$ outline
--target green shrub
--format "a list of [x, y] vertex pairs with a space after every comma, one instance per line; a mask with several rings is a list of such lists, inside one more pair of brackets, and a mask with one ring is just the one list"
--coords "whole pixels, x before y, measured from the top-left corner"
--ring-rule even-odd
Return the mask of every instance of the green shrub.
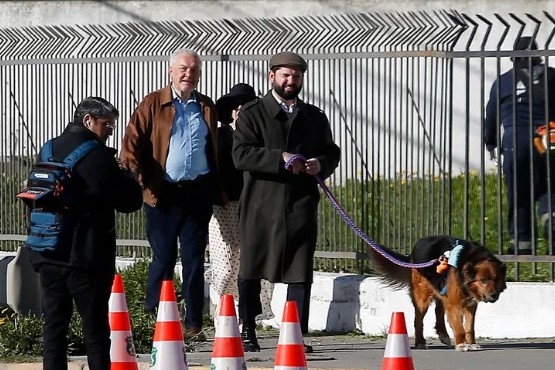
[[17, 314], [6, 308], [0, 314], [0, 358], [11, 358], [18, 355], [37, 356], [41, 356], [42, 344], [42, 322], [41, 318], [34, 316], [25, 316]]
[[144, 307], [148, 267], [148, 262], [144, 260], [138, 260], [132, 265], [120, 271], [124, 286], [128, 311], [130, 318], [135, 349], [137, 353], [150, 353], [152, 348], [152, 341], [156, 319], [155, 315], [144, 313]]

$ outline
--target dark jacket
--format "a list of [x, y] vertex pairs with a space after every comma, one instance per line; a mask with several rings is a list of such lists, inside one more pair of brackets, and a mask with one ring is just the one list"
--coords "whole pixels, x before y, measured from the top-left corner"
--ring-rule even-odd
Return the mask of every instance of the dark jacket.
[[298, 111], [293, 121], [288, 123], [288, 115], [280, 107], [270, 91], [264, 98], [243, 106], [237, 124], [237, 129], [234, 134], [233, 157], [236, 167], [244, 172], [244, 187], [240, 202], [240, 229], [241, 253], [240, 276], [247, 279], [264, 278], [272, 282], [296, 283], [312, 283], [313, 269], [313, 259], [317, 236], [317, 212], [320, 195], [315, 177], [304, 174], [295, 175], [284, 169], [283, 152], [304, 155], [307, 159], [317, 157], [320, 161], [322, 170], [319, 176], [323, 179], [329, 177], [337, 166], [340, 158], [340, 150], [333, 140], [330, 126], [326, 115], [315, 106], [298, 101]]
[[[143, 194], [144, 202], [152, 206], [156, 205], [161, 190], [166, 169], [166, 162], [168, 154], [172, 127], [175, 115], [175, 107], [173, 101], [171, 86], [169, 85], [164, 88], [149, 94], [139, 103], [126, 128], [126, 132], [122, 142], [120, 157], [123, 164], [139, 176], [139, 180], [143, 188]], [[207, 138], [206, 156], [213, 176], [217, 179], [217, 117], [215, 105], [210, 98], [195, 91], [206, 123], [210, 133]], [[216, 198], [218, 203], [225, 203], [225, 199], [222, 199], [221, 194], [217, 193]], [[218, 191], [222, 188], [215, 187]]]
[[[138, 183], [130, 173], [126, 173], [119, 168], [115, 158], [116, 150], [102, 144], [99, 148], [94, 149], [79, 161], [73, 169], [72, 183], [80, 196], [77, 213], [79, 220], [75, 228], [72, 243], [61, 247], [54, 252], [32, 253], [32, 264], [37, 265], [43, 263], [57, 264], [77, 268], [103, 270], [113, 272], [115, 268], [116, 245], [115, 222], [115, 211], [129, 213], [138, 210], [142, 205], [142, 192]], [[53, 141], [53, 156], [62, 160], [74, 149], [83, 142], [92, 139], [98, 140], [96, 135], [80, 124], [69, 124], [61, 135]]]
[[[512, 69], [500, 76], [491, 87], [489, 99], [486, 107], [484, 123], [484, 138], [487, 149], [494, 149], [497, 145], [497, 112], [499, 112], [499, 119], [503, 127], [504, 136], [502, 142], [502, 148], [513, 148], [513, 135], [516, 135], [516, 139], [522, 149], [527, 150], [532, 141], [530, 137], [530, 97], [532, 97], [532, 114], [531, 118], [533, 129], [548, 122], [545, 117], [546, 102], [549, 107], [550, 115], [549, 120], [555, 120], [555, 69], [547, 67], [547, 75], [543, 64], [538, 64], [533, 67], [532, 89], [525, 88], [531, 81], [527, 78], [529, 69], [517, 67], [524, 72], [516, 72]], [[546, 81], [548, 90], [546, 95], [544, 90]], [[515, 104], [513, 110], [513, 97], [515, 93]], [[512, 114], [515, 113], [516, 124]]]
[[238, 201], [243, 187], [243, 173], [235, 167], [232, 156], [233, 136], [233, 130], [230, 125], [224, 124], [223, 126], [218, 128], [218, 138], [219, 144], [218, 149], [219, 161], [218, 159], [220, 177], [222, 185], [230, 201]]

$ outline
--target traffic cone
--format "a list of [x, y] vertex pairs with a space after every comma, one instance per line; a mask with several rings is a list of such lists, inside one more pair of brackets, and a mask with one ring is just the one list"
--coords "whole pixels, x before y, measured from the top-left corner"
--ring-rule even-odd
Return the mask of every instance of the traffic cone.
[[307, 366], [303, 338], [300, 325], [296, 302], [294, 301], [287, 301], [285, 305], [281, 322], [281, 326], [274, 366], [274, 370], [306, 370]]
[[109, 323], [111, 332], [110, 336], [111, 342], [110, 354], [111, 358], [111, 370], [138, 370], [138, 366], [135, 353], [135, 349], [131, 331], [130, 321], [126, 303], [123, 283], [121, 275], [116, 274], [113, 283], [111, 295], [109, 301]]
[[156, 326], [155, 327], [151, 357], [150, 369], [159, 370], [187, 370], [186, 356], [184, 342], [184, 338], [172, 280], [165, 280], [162, 284], [160, 299], [158, 309]]
[[391, 322], [389, 329], [382, 366], [382, 370], [414, 370], [414, 366], [411, 354], [409, 341], [403, 312], [393, 312]]
[[244, 357], [244, 352], [235, 309], [234, 296], [228, 294], [221, 297], [218, 316], [218, 324], [216, 328], [210, 370], [242, 370], [246, 369], [246, 365]]

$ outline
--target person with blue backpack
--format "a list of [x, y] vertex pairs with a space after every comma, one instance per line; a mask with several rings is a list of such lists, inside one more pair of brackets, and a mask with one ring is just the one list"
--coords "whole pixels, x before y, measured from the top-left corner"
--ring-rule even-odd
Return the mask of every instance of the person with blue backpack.
[[[81, 317], [89, 369], [94, 370], [109, 370], [111, 365], [110, 356], [110, 331], [108, 317], [108, 304], [115, 272], [116, 244], [115, 221], [115, 211], [129, 213], [140, 209], [142, 205], [142, 189], [132, 174], [119, 168], [116, 158], [117, 150], [106, 146], [106, 141], [113, 131], [119, 112], [111, 103], [100, 97], [87, 97], [77, 106], [73, 120], [60, 136], [50, 141], [40, 150], [38, 162], [32, 172], [22, 198], [30, 204], [30, 233], [26, 245], [31, 251], [31, 262], [40, 275], [42, 309], [44, 318], [43, 337], [43, 370], [67, 370], [68, 329], [74, 302]], [[40, 225], [52, 219], [62, 219], [58, 233], [52, 234], [42, 230]], [[30, 196], [43, 191], [42, 198], [29, 201]], [[53, 186], [47, 186], [47, 178], [56, 179]], [[36, 178], [44, 180], [41, 184]]]

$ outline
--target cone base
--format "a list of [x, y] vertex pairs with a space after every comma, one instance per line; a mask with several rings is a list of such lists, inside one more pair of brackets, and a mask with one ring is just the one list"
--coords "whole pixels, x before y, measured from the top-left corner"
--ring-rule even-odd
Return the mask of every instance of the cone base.
[[211, 363], [210, 370], [243, 370], [247, 368], [245, 361], [243, 357], [219, 357], [217, 358], [212, 358]]
[[304, 346], [301, 341], [301, 344], [278, 344], [275, 357], [275, 362], [276, 366], [282, 366], [295, 368], [299, 367], [302, 368], [302, 367], [306, 368], [306, 358], [305, 353]]
[[382, 370], [414, 370], [414, 368], [413, 361], [411, 357], [404, 357], [402, 358], [384, 358], [383, 361], [382, 366]]
[[162, 341], [153, 343], [153, 351], [151, 355], [151, 363], [150, 370], [186, 370], [188, 369], [187, 365], [184, 345], [184, 341]]
[[111, 365], [110, 369], [113, 370], [138, 370], [138, 366], [137, 362], [112, 362]]

